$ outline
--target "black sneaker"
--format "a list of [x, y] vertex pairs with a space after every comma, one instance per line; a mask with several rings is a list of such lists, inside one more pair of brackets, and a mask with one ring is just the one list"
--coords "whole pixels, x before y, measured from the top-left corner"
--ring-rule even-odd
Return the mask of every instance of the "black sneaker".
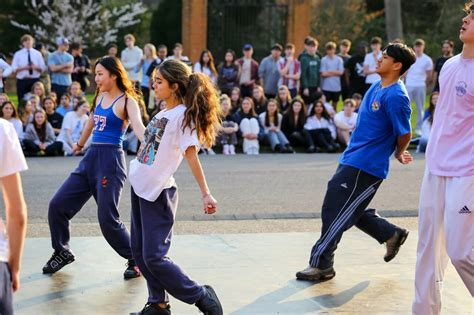
[[204, 285], [205, 293], [201, 299], [195, 303], [195, 304], [201, 312], [205, 315], [223, 315], [223, 309], [221, 304], [217, 296], [217, 295], [212, 287], [208, 285]]
[[401, 246], [402, 245], [403, 245], [406, 240], [408, 236], [409, 232], [408, 230], [400, 228], [396, 230], [394, 234], [390, 239], [386, 241], [386, 249], [387, 249], [386, 253], [384, 257], [384, 261], [387, 262], [391, 261], [397, 254]]
[[127, 267], [125, 271], [124, 272], [124, 279], [126, 280], [135, 278], [140, 277], [141, 273], [138, 266], [136, 264], [134, 259], [130, 259], [127, 263]]
[[61, 269], [65, 266], [75, 261], [75, 257], [71, 251], [65, 250], [63, 250], [59, 252], [55, 251], [51, 257], [42, 269], [44, 274], [53, 274]]
[[140, 312], [130, 313], [130, 315], [171, 315], [171, 309], [169, 303], [166, 308], [162, 308], [158, 305], [157, 304], [147, 303], [143, 309]]

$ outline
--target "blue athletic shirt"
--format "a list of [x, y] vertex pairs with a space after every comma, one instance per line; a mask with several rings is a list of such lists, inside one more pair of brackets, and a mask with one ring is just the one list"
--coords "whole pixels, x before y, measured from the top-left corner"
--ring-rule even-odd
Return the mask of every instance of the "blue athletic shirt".
[[396, 148], [396, 142], [398, 137], [411, 132], [411, 127], [410, 120], [411, 112], [410, 101], [404, 83], [400, 81], [384, 88], [382, 86], [380, 80], [371, 86], [365, 95], [360, 107], [356, 127], [351, 137], [349, 146], [346, 149], [340, 159], [340, 164], [354, 167], [379, 178], [387, 178], [389, 166], [389, 160]]
[[122, 94], [114, 100], [110, 106], [106, 109], [102, 108], [103, 97], [97, 105], [95, 109], [93, 114], [94, 122], [94, 126], [92, 136], [92, 143], [102, 143], [111, 144], [122, 145], [128, 125], [124, 123], [124, 121], [115, 114], [113, 110], [115, 103], [126, 94]]

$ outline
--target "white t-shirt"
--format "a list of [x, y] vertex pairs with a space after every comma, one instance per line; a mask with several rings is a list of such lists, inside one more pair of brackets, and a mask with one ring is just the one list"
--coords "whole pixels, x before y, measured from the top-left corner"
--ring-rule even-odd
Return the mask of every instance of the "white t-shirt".
[[354, 112], [354, 113], [349, 117], [344, 114], [344, 111], [341, 111], [335, 115], [334, 118], [334, 122], [337, 128], [338, 127], [345, 127], [352, 126], [352, 130], [354, 129], [357, 121], [358, 114]]
[[81, 134], [88, 119], [89, 119], [87, 115], [83, 115], [82, 117], [79, 117], [76, 112], [72, 111], [67, 113], [64, 118], [62, 123], [61, 130], [58, 136], [57, 140], [63, 142], [67, 143], [66, 130], [71, 130], [71, 138], [73, 142], [77, 142], [80, 138]]
[[416, 58], [416, 62], [411, 66], [406, 75], [406, 86], [417, 87], [424, 87], [426, 84], [427, 75], [427, 71], [433, 70], [433, 63], [430, 57], [424, 54]]
[[[382, 52], [379, 52], [376, 59], [373, 52], [369, 52], [371, 53], [366, 54], [364, 61], [364, 66], [368, 65], [368, 70], [371, 71], [375, 71], [377, 66], [378, 58], [379, 60], [382, 56]], [[382, 80], [381, 79], [380, 75], [376, 73], [373, 73], [366, 76], [366, 81], [365, 79], [366, 84], [372, 84], [380, 80]]]
[[[4, 119], [0, 118], [0, 180], [2, 178], [28, 169], [17, 134], [12, 124]], [[8, 261], [8, 244], [5, 226], [1, 218], [0, 219], [0, 261]]]
[[147, 201], [154, 202], [159, 196], [164, 189], [176, 186], [176, 184], [173, 176], [183, 159], [183, 155], [187, 149], [192, 146], [200, 146], [196, 132], [187, 127], [183, 133], [182, 127], [183, 123], [184, 113], [187, 108], [183, 105], [179, 105], [174, 108], [169, 110], [163, 110], [153, 117], [151, 121], [148, 125], [145, 132], [145, 139], [141, 145], [136, 158], [130, 162], [129, 180], [136, 194]]

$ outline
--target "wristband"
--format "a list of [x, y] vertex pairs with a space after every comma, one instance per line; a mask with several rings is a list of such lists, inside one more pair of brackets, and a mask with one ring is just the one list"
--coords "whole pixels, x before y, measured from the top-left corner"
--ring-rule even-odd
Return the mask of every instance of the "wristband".
[[79, 144], [79, 142], [76, 142], [76, 145], [81, 149], [85, 148], [84, 147], [84, 146]]

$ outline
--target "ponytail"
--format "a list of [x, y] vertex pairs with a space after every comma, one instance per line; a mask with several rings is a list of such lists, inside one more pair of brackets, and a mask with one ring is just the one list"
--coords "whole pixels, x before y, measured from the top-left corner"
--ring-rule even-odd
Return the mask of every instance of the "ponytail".
[[183, 132], [186, 127], [196, 130], [199, 141], [206, 147], [210, 148], [215, 142], [216, 136], [221, 123], [221, 117], [219, 100], [214, 85], [206, 75], [201, 73], [194, 73], [189, 76], [189, 80], [184, 97], [184, 102], [187, 108], [184, 114]]

